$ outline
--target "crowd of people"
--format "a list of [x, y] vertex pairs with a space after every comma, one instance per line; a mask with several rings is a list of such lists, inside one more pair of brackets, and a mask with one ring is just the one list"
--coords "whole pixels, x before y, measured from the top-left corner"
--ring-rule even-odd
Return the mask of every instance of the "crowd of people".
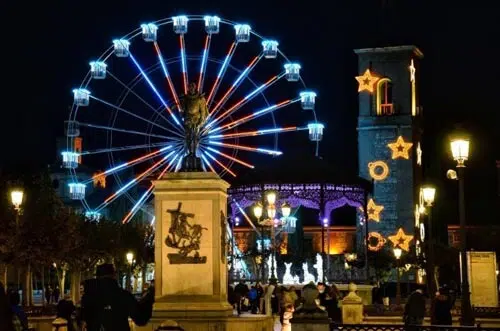
[[[455, 304], [456, 298], [455, 292], [447, 286], [443, 286], [436, 292], [431, 300], [430, 310], [431, 324], [434, 325], [441, 325], [445, 326], [452, 325], [452, 314], [451, 312]], [[403, 320], [406, 325], [422, 325], [426, 312], [426, 297], [422, 288], [417, 288], [408, 298], [404, 308]]]
[[[154, 301], [154, 286], [150, 287], [141, 299], [137, 300], [133, 295], [119, 286], [114, 266], [110, 264], [103, 264], [97, 268], [96, 277], [83, 282], [81, 300], [74, 304], [67, 296], [61, 300], [53, 297], [53, 292], [49, 292], [51, 296], [49, 302], [57, 302], [57, 316], [68, 321], [67, 330], [72, 331], [82, 330], [91, 331], [113, 330], [130, 331], [129, 318], [137, 325], [146, 325], [152, 316], [152, 308]], [[228, 300], [232, 304], [238, 315], [247, 312], [254, 314], [265, 314], [270, 316], [279, 317], [282, 327], [282, 331], [290, 331], [294, 311], [304, 303], [302, 292], [293, 286], [287, 287], [270, 284], [265, 286], [258, 282], [250, 286], [241, 280], [236, 286], [228, 286]], [[19, 291], [6, 291], [5, 287], [0, 282], [0, 331], [23, 331], [28, 330], [28, 319], [20, 304]], [[431, 325], [452, 325], [452, 311], [456, 298], [455, 291], [443, 285], [430, 301], [430, 307]], [[317, 307], [325, 311], [332, 323], [342, 324], [341, 306], [342, 302], [342, 295], [334, 284], [329, 285], [319, 282], [316, 286], [318, 293], [316, 300]], [[422, 325], [427, 311], [426, 304], [428, 300], [422, 288], [418, 288], [407, 298], [404, 309], [403, 320], [406, 325]], [[378, 305], [382, 303], [375, 287], [373, 294], [374, 305]]]
[[[265, 286], [258, 282], [252, 285], [247, 285], [243, 280], [234, 286], [229, 285], [228, 292], [228, 298], [239, 316], [243, 312], [248, 312], [252, 314], [265, 314], [275, 316], [279, 316], [283, 331], [291, 330], [291, 325], [290, 321], [293, 317], [293, 312], [303, 304], [304, 300], [302, 296], [302, 292], [295, 287], [277, 286], [270, 284]], [[341, 293], [334, 284], [329, 285], [319, 282], [316, 286], [319, 293], [316, 302], [319, 308], [325, 311], [332, 322], [337, 323], [341, 323]]]

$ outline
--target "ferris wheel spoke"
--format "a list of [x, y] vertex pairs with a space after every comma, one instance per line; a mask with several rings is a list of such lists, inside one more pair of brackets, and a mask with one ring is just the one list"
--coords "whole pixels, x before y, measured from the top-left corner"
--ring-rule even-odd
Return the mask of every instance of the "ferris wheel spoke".
[[[137, 201], [127, 215], [123, 218], [122, 223], [124, 224], [128, 222], [131, 218], [135, 216], [135, 215], [149, 198], [153, 193], [154, 185], [155, 184], [150, 184], [149, 188], [143, 194]], [[174, 162], [170, 162], [170, 163], [166, 165], [157, 178], [157, 180], [160, 180], [169, 169], [173, 163]]]
[[156, 123], [150, 120], [136, 114], [132, 112], [121, 107], [119, 107], [111, 103], [91, 95], [90, 98], [91, 98], [119, 111], [146, 122], [150, 124], [175, 135], [179, 137], [183, 137], [182, 136], [178, 131], [174, 131], [170, 129]]
[[172, 151], [169, 153], [160, 160], [155, 163], [150, 167], [133, 179], [131, 180], [114, 193], [104, 200], [104, 201], [100, 206], [96, 208], [96, 211], [100, 211], [115, 200], [125, 192], [125, 191], [134, 186], [143, 179], [155, 171], [165, 163], [166, 163], [168, 159], [171, 155], [175, 153], [175, 151]]
[[284, 154], [280, 151], [272, 150], [263, 148], [253, 147], [249, 146], [232, 144], [209, 140], [207, 144], [214, 145], [215, 145], [231, 149], [248, 151], [253, 152], [275, 156]]
[[207, 150], [222, 156], [227, 159], [231, 161], [233, 161], [246, 167], [253, 169], [255, 168], [255, 166], [246, 162], [242, 161], [242, 160], [232, 156], [224, 153], [214, 148], [210, 147], [206, 147]]
[[130, 52], [129, 57], [132, 61], [141, 74], [148, 84], [161, 103], [165, 108], [167, 110], [171, 117], [174, 121], [179, 127], [182, 127], [182, 125], [166, 102], [157, 89], [148, 76], [144, 71], [138, 62], [132, 54]]
[[230, 174], [234, 177], [236, 177], [236, 174], [232, 171], [216, 158], [209, 152], [207, 150], [203, 150], [204, 153], [213, 161], [217, 164], [224, 170]]
[[218, 174], [216, 170], [213, 167], [209, 161], [205, 156], [204, 154], [200, 154], [200, 156], [204, 164], [205, 164], [209, 167], [211, 171], [217, 174]]
[[207, 101], [208, 108], [210, 108], [212, 102], [223, 78], [226, 71], [235, 52], [236, 48], [238, 44], [237, 42], [233, 42], [226, 56], [224, 61], [221, 66], [215, 81], [209, 94]]
[[106, 176], [120, 171], [126, 169], [139, 163], [141, 163], [151, 159], [168, 150], [174, 148], [174, 146], [170, 145], [144, 155], [126, 162], [119, 165], [113, 167], [103, 172], [99, 173], [95, 175], [91, 178], [82, 183], [87, 184], [91, 182], [95, 179], [102, 176]]
[[155, 40], [154, 44], [155, 50], [157, 54], [161, 67], [166, 79], [171, 93], [174, 100], [175, 104], [177, 107], [177, 109], [180, 109], [180, 103], [178, 95], [175, 88], [168, 70], [167, 64], [166, 64], [164, 59], [160, 48], [158, 43]]
[[129, 222], [136, 214], [140, 209], [153, 193], [152, 191], [155, 185], [151, 184], [149, 188], [144, 193], [136, 202], [132, 208], [126, 215], [122, 220], [122, 224], [125, 224]]
[[232, 199], [232, 201], [238, 209], [243, 216], [244, 216], [246, 220], [252, 227], [256, 233], [259, 238], [261, 236], [261, 232], [258, 229], [254, 224], [248, 215], [239, 203], [234, 199]]
[[107, 71], [107, 74], [123, 87], [130, 93], [143, 103], [160, 117], [167, 123], [175, 128], [180, 132], [180, 128], [176, 125], [175, 125], [169, 120], [158, 110], [149, 103], [131, 88], [121, 80], [110, 72], [111, 71]]
[[181, 59], [181, 65], [183, 80], [184, 94], [187, 94], [188, 90], [188, 74], [186, 56], [186, 51], [184, 34], [182, 33], [180, 34], [179, 35], [180, 53]]
[[241, 84], [244, 80], [244, 78], [248, 76], [251, 72], [257, 65], [259, 61], [263, 58], [262, 54], [254, 57], [252, 60], [236, 79], [219, 101], [211, 110], [208, 117], [216, 115], [219, 110], [222, 109], [226, 101], [232, 96], [235, 91]]
[[281, 73], [283, 74], [273, 76], [265, 83], [256, 88], [228, 109], [223, 113], [218, 116], [210, 122], [206, 123], [205, 130], [206, 131], [229, 116], [242, 107], [257, 96], [275, 83], [279, 81], [280, 78], [284, 77], [285, 73]]
[[104, 130], [120, 132], [124, 133], [140, 135], [144, 136], [153, 137], [169, 140], [177, 141], [180, 139], [167, 136], [137, 131], [118, 128], [87, 123], [77, 122], [81, 126], [88, 127], [96, 129], [100, 129]]
[[291, 127], [286, 127], [266, 129], [249, 131], [232, 133], [224, 134], [210, 135], [205, 138], [217, 140], [240, 138], [258, 136], [270, 134], [298, 131], [308, 130], [308, 126], [304, 127], [290, 126]]
[[201, 93], [203, 89], [205, 75], [207, 64], [208, 57], [210, 49], [211, 42], [211, 38], [212, 34], [207, 34], [205, 39], [205, 43], [202, 58], [200, 69], [199, 77], [197, 87], [198, 85], [198, 92]]
[[302, 100], [299, 98], [298, 98], [291, 100], [293, 99], [286, 100], [271, 106], [265, 108], [255, 112], [251, 114], [241, 118], [219, 127], [217, 127], [209, 131], [209, 133], [222, 132], [229, 130], [262, 116], [289, 105]]
[[80, 154], [81, 156], [112, 152], [123, 151], [138, 149], [148, 148], [155, 147], [164, 146], [169, 143], [162, 142], [160, 143], [145, 144], [139, 145], [135, 145], [116, 147], [106, 148], [93, 150], [83, 151]]

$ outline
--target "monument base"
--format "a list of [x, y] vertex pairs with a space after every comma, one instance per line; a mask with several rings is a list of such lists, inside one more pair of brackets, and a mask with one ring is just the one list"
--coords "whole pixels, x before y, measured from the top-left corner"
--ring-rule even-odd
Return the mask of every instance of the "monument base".
[[254, 331], [273, 330], [274, 321], [272, 317], [264, 315], [255, 315], [236, 317], [238, 316], [224, 317], [213, 317], [205, 315], [200, 310], [196, 316], [190, 308], [189, 313], [189, 317], [180, 313], [177, 317], [172, 316], [167, 318], [163, 318], [157, 315], [155, 311], [151, 320], [146, 326], [141, 327], [135, 326], [134, 331], [154, 331], [166, 320], [173, 320], [186, 331], [216, 331], [220, 330], [229, 331]]

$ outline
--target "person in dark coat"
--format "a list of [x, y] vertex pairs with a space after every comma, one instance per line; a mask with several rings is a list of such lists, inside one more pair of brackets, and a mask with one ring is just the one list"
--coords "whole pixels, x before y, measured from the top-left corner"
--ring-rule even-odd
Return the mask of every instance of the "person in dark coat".
[[15, 317], [10, 306], [9, 300], [3, 284], [0, 281], [0, 330], [11, 331], [15, 331], [14, 322]]
[[246, 297], [249, 291], [248, 287], [242, 279], [235, 287], [234, 291], [235, 297], [235, 303], [237, 308], [237, 312], [239, 316], [241, 313], [242, 300]]
[[452, 325], [452, 316], [451, 311], [453, 304], [453, 300], [451, 296], [448, 288], [444, 287], [439, 290], [436, 294], [434, 300], [432, 316], [433, 324], [438, 325]]
[[97, 267], [96, 275], [96, 279], [91, 279], [86, 281], [84, 287], [84, 294], [81, 301], [81, 309], [82, 319], [87, 331], [130, 331], [128, 318], [131, 317], [135, 324], [139, 326], [143, 326], [147, 324], [151, 317], [154, 300], [154, 287], [151, 286], [148, 291], [140, 301], [137, 301], [131, 293], [119, 287], [116, 277], [114, 266], [111, 264], [104, 264]]
[[73, 320], [72, 315], [76, 308], [72, 301], [69, 297], [65, 297], [57, 303], [57, 317], [64, 318], [67, 322], [67, 330], [70, 331], [74, 331], [75, 329], [74, 325], [73, 324]]
[[405, 306], [403, 318], [404, 318], [405, 325], [422, 325], [425, 314], [426, 308], [426, 302], [423, 293], [422, 289], [417, 289], [409, 296], [407, 302]]
[[341, 308], [340, 310], [339, 304], [339, 300], [341, 300], [341, 296], [339, 291], [336, 286], [333, 283], [328, 289], [328, 295], [327, 293], [326, 303], [325, 307], [328, 314], [328, 317], [335, 323], [341, 323], [342, 317]]

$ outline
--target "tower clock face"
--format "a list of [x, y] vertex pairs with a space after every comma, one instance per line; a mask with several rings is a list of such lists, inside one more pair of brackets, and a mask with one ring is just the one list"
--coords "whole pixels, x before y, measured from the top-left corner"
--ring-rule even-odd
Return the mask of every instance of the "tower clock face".
[[423, 243], [425, 240], [426, 230], [425, 232], [425, 227], [424, 223], [420, 223], [420, 238]]

